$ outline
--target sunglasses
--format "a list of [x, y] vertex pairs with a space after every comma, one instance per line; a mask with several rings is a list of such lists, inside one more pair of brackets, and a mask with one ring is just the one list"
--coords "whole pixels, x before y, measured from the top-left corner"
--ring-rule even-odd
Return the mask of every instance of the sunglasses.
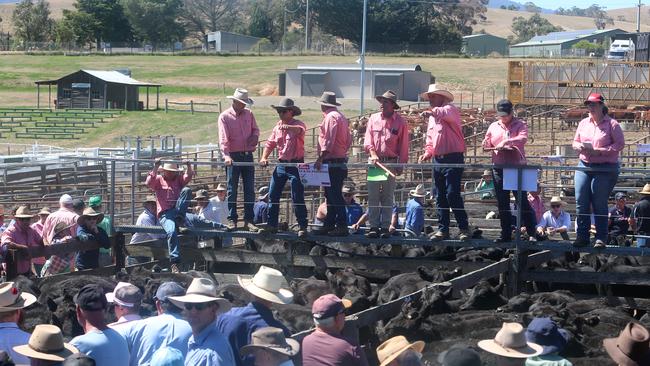
[[198, 311], [204, 310], [205, 309], [209, 307], [212, 303], [208, 303], [210, 302], [206, 303], [185, 303], [184, 306], [185, 310], [190, 311], [194, 308], [195, 309]]

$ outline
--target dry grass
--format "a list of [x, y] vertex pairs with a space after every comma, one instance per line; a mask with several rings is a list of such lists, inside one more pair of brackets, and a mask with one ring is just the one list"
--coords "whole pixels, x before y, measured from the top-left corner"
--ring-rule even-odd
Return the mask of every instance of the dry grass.
[[[13, 26], [12, 17], [13, 11], [15, 8], [16, 4], [0, 4], [0, 18], [2, 18], [2, 23], [0, 23], [0, 31], [4, 32], [8, 32], [12, 33]], [[51, 13], [51, 17], [54, 19], [58, 19], [62, 18], [63, 9], [73, 9], [73, 4], [76, 0], [49, 0]]]

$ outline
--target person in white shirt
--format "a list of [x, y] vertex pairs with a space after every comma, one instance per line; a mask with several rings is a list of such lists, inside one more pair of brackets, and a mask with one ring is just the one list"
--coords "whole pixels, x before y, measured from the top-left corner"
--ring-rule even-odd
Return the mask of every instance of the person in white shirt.
[[[216, 196], [209, 199], [209, 206], [212, 207], [211, 212], [213, 216], [212, 222], [213, 221], [223, 224], [227, 224], [227, 218], [229, 213], [228, 209], [227, 194], [227, 190], [225, 186], [219, 183], [216, 190]], [[232, 246], [232, 237], [221, 237], [222, 247], [228, 247]]]
[[[156, 215], [156, 200], [154, 195], [147, 195], [143, 204], [144, 210], [138, 217], [136, 221], [136, 226], [160, 226], [160, 223]], [[141, 242], [162, 239], [166, 238], [166, 234], [158, 234], [141, 232], [133, 233], [129, 244], [133, 244]], [[127, 265], [135, 265], [135, 264], [148, 262], [150, 259], [149, 257], [135, 256], [137, 257], [127, 256], [126, 261]]]
[[563, 240], [569, 240], [568, 229], [571, 225], [571, 221], [570, 214], [564, 211], [561, 207], [565, 204], [558, 195], [551, 198], [550, 204], [551, 208], [542, 215], [542, 218], [538, 224], [536, 229], [539, 240], [547, 240], [554, 235], [559, 234]]

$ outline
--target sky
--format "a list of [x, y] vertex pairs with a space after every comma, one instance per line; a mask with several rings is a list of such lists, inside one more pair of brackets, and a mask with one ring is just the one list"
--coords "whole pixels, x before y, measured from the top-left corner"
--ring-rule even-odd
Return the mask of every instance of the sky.
[[[532, 0], [532, 2], [541, 7], [551, 9], [555, 9], [559, 7], [570, 8], [573, 6], [580, 8], [585, 8], [595, 4], [605, 7], [610, 10], [620, 8], [628, 8], [636, 6], [638, 4], [638, 0], [573, 0], [569, 1], [549, 0]], [[650, 2], [641, 0], [642, 4], [646, 3], [650, 5]], [[518, 1], [524, 3], [527, 1]]]

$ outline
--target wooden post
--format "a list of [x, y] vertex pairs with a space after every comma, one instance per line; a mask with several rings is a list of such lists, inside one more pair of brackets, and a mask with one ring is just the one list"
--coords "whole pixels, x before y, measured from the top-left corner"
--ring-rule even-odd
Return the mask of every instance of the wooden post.
[[52, 110], [51, 109], [51, 84], [48, 84], [48, 109]]
[[40, 107], [40, 84], [37, 84], [37, 109], [41, 108]]
[[8, 250], [7, 251], [5, 260], [6, 266], [6, 272], [7, 280], [11, 280], [18, 276], [17, 269], [17, 258], [18, 252], [14, 249], [10, 249]]
[[149, 86], [147, 86], [146, 89], [146, 110], [149, 110]]
[[125, 85], [125, 89], [124, 104], [124, 109], [125, 111], [128, 110], [128, 87], [129, 86]]
[[191, 114], [194, 114], [194, 104], [193, 100], [190, 100], [190, 108]]
[[125, 266], [126, 251], [125, 242], [125, 237], [123, 233], [115, 233], [113, 237], [111, 238], [113, 242], [113, 253], [115, 265], [116, 272], [120, 272]]
[[169, 99], [165, 98], [165, 113], [168, 113], [168, 100]]
[[160, 109], [159, 108], [159, 92], [160, 88], [158, 85], [156, 88], [157, 97], [156, 95], [156, 110]]

